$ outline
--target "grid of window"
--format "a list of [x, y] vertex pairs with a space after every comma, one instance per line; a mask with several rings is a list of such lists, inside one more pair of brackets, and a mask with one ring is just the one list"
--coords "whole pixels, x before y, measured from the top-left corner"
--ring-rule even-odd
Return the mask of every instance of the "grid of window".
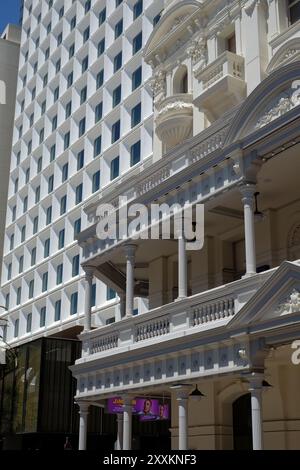
[[[55, 299], [52, 290], [60, 278], [65, 282], [80, 275], [80, 257], [69, 253], [79, 232], [88, 224], [86, 217], [82, 217], [82, 204], [141, 159], [152, 155], [152, 90], [148, 87], [143, 91], [139, 88], [151, 75], [151, 68], [145, 65], [142, 58], [142, 48], [151, 33], [154, 18], [163, 8], [163, 0], [147, 4], [140, 0], [130, 2], [130, 9], [126, 2], [102, 0], [71, 2], [53, 1], [48, 9], [48, 0], [41, 0], [38, 8], [28, 9], [29, 1], [24, 2], [24, 19], [20, 58], [15, 125], [8, 202], [9, 207], [4, 250], [4, 275], [2, 279], [2, 304], [8, 299], [10, 310], [20, 316], [17, 336], [25, 334], [27, 313], [32, 313], [31, 330], [50, 326], [69, 310], [64, 305], [66, 299]], [[23, 311], [23, 304], [40, 295], [44, 305], [33, 306], [31, 312]], [[97, 292], [94, 284], [94, 304], [97, 296], [99, 306], [105, 301]], [[78, 310], [83, 292], [76, 286]], [[132, 142], [143, 142], [143, 149], [134, 147]], [[141, 116], [133, 109], [141, 102]], [[132, 127], [132, 120], [143, 125]], [[61, 261], [54, 261], [58, 250]], [[77, 286], [80, 280], [73, 279]]]

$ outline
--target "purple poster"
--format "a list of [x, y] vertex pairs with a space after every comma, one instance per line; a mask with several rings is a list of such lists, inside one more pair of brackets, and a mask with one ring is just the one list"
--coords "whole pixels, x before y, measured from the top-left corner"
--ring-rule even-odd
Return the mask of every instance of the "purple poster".
[[[147, 398], [139, 398], [139, 397], [132, 400], [132, 404], [133, 408], [132, 410], [133, 414], [138, 415], [141, 421], [151, 421], [166, 420], [170, 419], [169, 405], [160, 400], [146, 397]], [[107, 409], [108, 413], [113, 414], [123, 414], [123, 401], [121, 397], [115, 397], [107, 400]]]

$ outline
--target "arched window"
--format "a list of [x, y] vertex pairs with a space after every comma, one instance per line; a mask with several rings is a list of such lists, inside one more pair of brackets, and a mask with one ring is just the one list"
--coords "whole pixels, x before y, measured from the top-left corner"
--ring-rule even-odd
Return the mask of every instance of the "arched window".
[[174, 94], [183, 94], [188, 93], [188, 71], [186, 66], [183, 65], [179, 67], [174, 76], [173, 85], [173, 90]]

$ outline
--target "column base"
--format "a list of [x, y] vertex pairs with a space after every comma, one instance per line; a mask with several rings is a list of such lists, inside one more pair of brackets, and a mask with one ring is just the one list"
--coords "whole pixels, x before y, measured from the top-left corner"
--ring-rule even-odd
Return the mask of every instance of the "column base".
[[254, 276], [258, 273], [254, 272], [252, 273], [246, 273], [243, 277], [242, 275], [242, 279], [246, 279]]
[[182, 296], [177, 298], [176, 297], [175, 302], [181, 301], [187, 299], [187, 296]]

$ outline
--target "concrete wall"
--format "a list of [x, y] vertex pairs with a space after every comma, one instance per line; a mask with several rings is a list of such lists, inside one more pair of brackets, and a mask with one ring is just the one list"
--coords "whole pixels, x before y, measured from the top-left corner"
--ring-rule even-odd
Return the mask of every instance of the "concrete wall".
[[8, 186], [10, 165], [12, 140], [15, 106], [17, 79], [19, 55], [19, 49], [18, 38], [20, 34], [19, 27], [11, 26], [5, 30], [2, 36], [7, 39], [0, 38], [0, 82], [2, 89], [3, 100], [0, 99], [0, 260], [2, 265], [3, 246], [7, 203]]

